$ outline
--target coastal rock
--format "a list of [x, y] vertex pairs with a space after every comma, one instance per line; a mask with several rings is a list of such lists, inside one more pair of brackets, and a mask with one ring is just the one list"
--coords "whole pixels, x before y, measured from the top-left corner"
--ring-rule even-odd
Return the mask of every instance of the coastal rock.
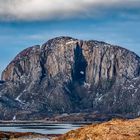
[[[126, 49], [103, 42], [91, 40], [87, 41], [80, 40], [69, 37], [58, 37], [48, 41], [41, 46], [37, 45], [24, 50], [16, 56], [2, 73], [1, 80], [5, 82], [0, 85], [0, 110], [6, 115], [0, 117], [4, 119], [12, 119], [15, 115], [17, 119], [41, 119], [52, 114], [56, 114], [91, 111], [92, 112], [96, 111], [102, 113], [111, 113], [122, 114], [130, 117], [134, 117], [140, 115], [139, 107], [140, 107], [139, 99], [140, 99], [139, 93], [140, 87], [139, 77], [140, 73], [140, 58], [134, 53]], [[7, 114], [10, 109], [11, 118]]]
[[41, 134], [38, 134], [30, 132], [0, 132], [0, 139], [3, 140], [49, 140], [48, 136], [49, 138], [49, 136]]

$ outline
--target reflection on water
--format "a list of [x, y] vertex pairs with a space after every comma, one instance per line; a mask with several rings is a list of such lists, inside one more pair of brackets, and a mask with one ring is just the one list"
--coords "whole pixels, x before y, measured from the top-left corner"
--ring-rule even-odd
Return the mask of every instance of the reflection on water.
[[31, 123], [27, 124], [23, 124], [19, 123], [21, 124], [0, 124], [0, 131], [5, 131], [20, 132], [32, 132], [44, 134], [63, 134], [69, 131], [80, 127], [84, 125], [82, 124], [52, 124], [38, 123], [40, 124], [36, 123], [30, 124]]

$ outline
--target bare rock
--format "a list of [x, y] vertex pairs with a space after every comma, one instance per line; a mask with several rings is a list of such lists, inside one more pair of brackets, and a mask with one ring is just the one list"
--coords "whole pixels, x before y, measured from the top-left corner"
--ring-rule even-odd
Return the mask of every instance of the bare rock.
[[[84, 41], [75, 39], [68, 37], [58, 37], [50, 40], [41, 46], [34, 46], [24, 50], [16, 56], [2, 73], [2, 81], [6, 81], [0, 86], [0, 110], [7, 114], [3, 106], [7, 107], [9, 103], [5, 102], [5, 97], [13, 103], [15, 110], [12, 114], [16, 115], [16, 119], [23, 119], [30, 118], [39, 119], [55, 113], [66, 113], [86, 111], [97, 111], [107, 113], [118, 113], [130, 116], [139, 116], [139, 104], [138, 100], [140, 99], [139, 93], [140, 83], [139, 85], [140, 65], [140, 58], [134, 53], [126, 49], [103, 42], [95, 41]], [[136, 86], [132, 85], [132, 79], [136, 79]], [[133, 91], [129, 87], [135, 86]], [[137, 107], [133, 109], [133, 104]], [[132, 109], [127, 109], [128, 105]], [[9, 119], [10, 118], [9, 117], [1, 117]], [[126, 106], [121, 104], [126, 103]], [[16, 107], [20, 107], [20, 110]], [[11, 105], [8, 106], [13, 108]]]

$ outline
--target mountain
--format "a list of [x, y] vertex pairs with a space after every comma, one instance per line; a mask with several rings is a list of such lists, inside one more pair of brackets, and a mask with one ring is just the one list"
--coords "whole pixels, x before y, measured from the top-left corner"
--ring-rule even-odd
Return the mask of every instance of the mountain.
[[140, 57], [128, 50], [118, 46], [108, 44], [104, 42], [91, 40], [87, 41], [80, 40], [69, 37], [58, 37], [48, 41], [41, 46], [37, 45], [26, 49], [19, 53], [10, 63], [2, 73], [0, 85], [0, 119], [40, 119], [56, 114], [86, 112], [94, 112], [110, 114], [120, 114], [127, 117], [135, 117], [140, 115]]
[[136, 119], [130, 120], [127, 120], [115, 119], [108, 122], [103, 123], [99, 124], [95, 124], [83, 127], [76, 130], [73, 130], [59, 137], [54, 139], [55, 140], [88, 140], [86, 139], [93, 140], [140, 140], [140, 118]]

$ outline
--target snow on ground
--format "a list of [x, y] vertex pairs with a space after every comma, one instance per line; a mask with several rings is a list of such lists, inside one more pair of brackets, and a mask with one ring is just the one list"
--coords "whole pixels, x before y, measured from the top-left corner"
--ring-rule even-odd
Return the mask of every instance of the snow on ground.
[[21, 95], [22, 97], [23, 92], [21, 92], [16, 98], [15, 100], [23, 104], [25, 104], [21, 101], [23, 100], [20, 100]]

